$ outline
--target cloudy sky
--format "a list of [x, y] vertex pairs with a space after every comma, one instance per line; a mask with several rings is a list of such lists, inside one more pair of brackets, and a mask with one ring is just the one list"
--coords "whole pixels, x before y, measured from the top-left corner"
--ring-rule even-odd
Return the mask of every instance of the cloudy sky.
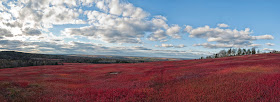
[[256, 47], [262, 51], [279, 50], [280, 15], [280, 11], [279, 1], [251, 0], [173, 0], [0, 0], [0, 50], [12, 50], [36, 53], [57, 54], [79, 54], [102, 55], [142, 56], [157, 57], [186, 58], [196, 58], [218, 52], [219, 50], [231, 48], [249, 48]]

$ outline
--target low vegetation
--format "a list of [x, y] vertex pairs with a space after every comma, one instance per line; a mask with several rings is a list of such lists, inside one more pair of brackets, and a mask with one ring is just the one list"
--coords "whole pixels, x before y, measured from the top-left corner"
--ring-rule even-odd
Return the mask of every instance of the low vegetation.
[[75, 102], [80, 101], [84, 102], [91, 101], [122, 101], [137, 101], [144, 102], [148, 101], [155, 102], [188, 102], [201, 101], [224, 102], [233, 101], [231, 102], [242, 101], [270, 101], [274, 102], [280, 100], [279, 92], [280, 80], [280, 54], [276, 53], [269, 53], [267, 54], [256, 54], [248, 56], [227, 57], [214, 59], [192, 60], [139, 63], [117, 64], [95, 64], [73, 63], [65, 63], [64, 65], [48, 66], [35, 66], [10, 69], [0, 69], [0, 100], [9, 102], [21, 100], [25, 100], [37, 102]]

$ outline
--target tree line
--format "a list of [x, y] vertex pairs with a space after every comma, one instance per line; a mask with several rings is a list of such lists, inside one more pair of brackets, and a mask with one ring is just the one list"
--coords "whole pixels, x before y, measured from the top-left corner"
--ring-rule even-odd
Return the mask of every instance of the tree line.
[[76, 56], [58, 55], [39, 54], [26, 53], [11, 51], [0, 51], [0, 69], [3, 68], [7, 68], [22, 67], [31, 66], [50, 65], [63, 65], [63, 63], [88, 63], [101, 64], [120, 63], [136, 63], [147, 62], [149, 61], [143, 60], [137, 60], [119, 59], [100, 58], [84, 57]]
[[204, 57], [206, 58], [202, 57], [199, 59], [203, 59], [218, 58], [224, 57], [235, 56], [248, 55], [257, 54], [261, 53], [260, 50], [256, 50], [256, 48], [246, 49], [242, 48], [234, 49], [236, 48], [231, 48], [227, 50], [222, 50], [218, 53], [208, 56]]

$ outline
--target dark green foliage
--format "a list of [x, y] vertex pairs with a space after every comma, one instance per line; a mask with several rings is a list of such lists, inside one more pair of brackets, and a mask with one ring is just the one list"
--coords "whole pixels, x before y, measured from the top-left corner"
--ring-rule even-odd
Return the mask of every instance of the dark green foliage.
[[232, 51], [231, 47], [227, 52], [227, 56], [231, 56], [232, 52]]
[[246, 53], [248, 55], [252, 54], [251, 50], [249, 48]]
[[[234, 56], [238, 55], [237, 56], [243, 55], [247, 55], [256, 54], [258, 53], [259, 55], [260, 51], [258, 49], [257, 53], [255, 48], [249, 49], [245, 50], [247, 49], [240, 49], [242, 48], [234, 49], [230, 48], [230, 49], [226, 51], [227, 50], [221, 50], [219, 53], [211, 55], [212, 56], [207, 56], [206, 59], [213, 58], [218, 58], [223, 57]], [[203, 57], [199, 58], [202, 59], [203, 59]], [[274, 53], [278, 52], [276, 51], [277, 52], [272, 52]]]
[[246, 55], [247, 54], [246, 51], [247, 53], [246, 49], [243, 49], [242, 55]]
[[252, 54], [256, 54], [256, 49], [254, 48], [252, 48]]
[[237, 54], [238, 55], [242, 55], [242, 51], [239, 47]]
[[122, 59], [102, 58], [84, 57], [74, 56], [60, 55], [56, 55], [38, 54], [24, 53], [20, 52], [10, 51], [4, 51], [0, 52], [0, 68], [8, 68], [21, 67], [32, 66], [51, 65], [63, 65], [63, 63], [88, 63], [101, 64], [120, 63], [136, 63], [149, 62], [149, 60], [140, 60]]

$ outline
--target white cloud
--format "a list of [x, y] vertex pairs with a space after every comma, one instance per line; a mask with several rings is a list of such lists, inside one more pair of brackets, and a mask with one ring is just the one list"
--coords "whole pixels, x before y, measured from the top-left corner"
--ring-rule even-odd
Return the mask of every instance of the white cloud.
[[262, 50], [267, 51], [274, 51], [274, 49], [265, 48]]
[[151, 34], [148, 36], [148, 39], [152, 41], [159, 41], [163, 42], [167, 40], [164, 40], [168, 37], [167, 36], [165, 32], [163, 31], [165, 30], [160, 30], [162, 29], [155, 31]]
[[90, 26], [78, 28], [68, 28], [63, 31], [63, 35], [81, 36], [85, 36], [91, 39], [99, 39], [106, 42], [113, 43], [142, 43], [142, 39], [148, 32], [148, 39], [152, 41], [167, 41], [168, 38], [172, 38], [177, 39], [181, 38], [180, 33], [179, 35], [181, 29], [178, 25], [174, 25], [170, 26], [166, 23], [167, 19], [162, 16], [155, 16], [149, 19], [149, 14], [138, 7], [136, 7], [130, 3], [124, 2], [117, 0], [110, 0], [106, 1], [99, 0], [95, 1], [96, 7], [100, 9], [100, 11], [84, 11], [87, 16]]
[[228, 25], [223, 23], [221, 24], [216, 25], [221, 28], [226, 28], [230, 26]]
[[[132, 4], [122, 0], [2, 0], [0, 3], [0, 49], [30, 51], [37, 51], [41, 52], [48, 51], [64, 53], [70, 53], [71, 51], [75, 53], [84, 52], [94, 52], [96, 51], [100, 53], [109, 52], [105, 54], [114, 53], [128, 53], [135, 54], [140, 52], [149, 51], [156, 55], [156, 53], [170, 56], [178, 54], [187, 55], [193, 54], [182, 51], [177, 51], [155, 50], [139, 46], [127, 48], [124, 52], [122, 48], [101, 46], [90, 43], [78, 42], [80, 38], [97, 41], [122, 44], [123, 43], [130, 43], [143, 44], [142, 39], [146, 37], [147, 40], [164, 42], [173, 39], [180, 39], [183, 31], [190, 33], [190, 37], [194, 37], [207, 39], [208, 42], [216, 42], [216, 44], [205, 43], [203, 44], [195, 44], [195, 46], [202, 46], [210, 48], [230, 47], [249, 46], [261, 46], [252, 42], [252, 41], [260, 39], [273, 39], [272, 35], [251, 36], [252, 31], [249, 29], [242, 30], [220, 29], [229, 26], [225, 24], [219, 24], [217, 28], [210, 28], [209, 26], [194, 28], [188, 25], [182, 32], [181, 26], [174, 24], [171, 25], [167, 24], [167, 18], [159, 15], [152, 16], [141, 8], [137, 7]], [[64, 25], [66, 24], [72, 24], [76, 27], [79, 26], [79, 28], [68, 28], [62, 30], [60, 35], [48, 31], [56, 25]], [[161, 44], [156, 47], [173, 48], [182, 48], [186, 47], [185, 45]], [[87, 8], [95, 8], [83, 12], [82, 6], [87, 6]], [[84, 26], [79, 24], [86, 24]]]
[[261, 46], [260, 44], [252, 44], [248, 46], [251, 47], [256, 47], [254, 48]]
[[[18, 1], [7, 1], [1, 2], [0, 6], [2, 11], [0, 15], [0, 28], [12, 31], [11, 33], [14, 35], [18, 36], [31, 35], [40, 35], [41, 30], [42, 31], [48, 31], [48, 29], [53, 27], [53, 25], [72, 24], [82, 24], [86, 23], [82, 20], [78, 18], [79, 16], [78, 10], [76, 10], [77, 2], [79, 1], [73, 0], [24, 0], [20, 0]], [[4, 4], [6, 5], [2, 5], [2, 3]], [[68, 7], [64, 6], [67, 5]]]
[[237, 47], [235, 45], [221, 44], [214, 44], [205, 43], [201, 44], [195, 44], [192, 46], [202, 46], [206, 48], [228, 48]]
[[160, 46], [165, 47], [173, 47], [173, 44], [163, 44]]
[[224, 48], [237, 47], [235, 48], [245, 47], [260, 46], [255, 44], [254, 45], [253, 41], [261, 39], [263, 39], [270, 40], [275, 38], [271, 35], [267, 35], [253, 36], [249, 35], [253, 33], [249, 28], [245, 28], [245, 30], [227, 29], [223, 29], [218, 27], [216, 28], [211, 28], [208, 26], [201, 27], [195, 28], [195, 29], [190, 26], [186, 26], [185, 31], [187, 31], [189, 33], [189, 37], [191, 37], [202, 38], [207, 39], [208, 42], [215, 42], [218, 44], [203, 43], [205, 44], [196, 44], [193, 46], [203, 46], [207, 48]]
[[5, 11], [7, 8], [1, 3], [4, 1], [0, 1], [0, 11]]
[[192, 26], [187, 25], [184, 30], [186, 32], [191, 32], [192, 28], [193, 30]]
[[183, 44], [176, 45], [170, 44], [163, 44], [159, 45], [155, 45], [155, 47], [159, 47], [170, 48], [182, 48], [187, 47]]
[[266, 43], [267, 46], [274, 46], [276, 44], [270, 43]]
[[129, 17], [141, 19], [146, 18], [149, 14], [142, 9], [138, 7], [136, 7], [130, 3], [126, 3], [118, 0], [96, 0], [95, 3], [96, 3], [96, 7], [106, 12], [108, 12], [113, 15], [121, 16], [125, 17]]
[[200, 51], [201, 52], [193, 51], [186, 51], [166, 50], [154, 50], [149, 48], [136, 46], [134, 47], [109, 47], [101, 45], [91, 43], [81, 42], [70, 42], [65, 44], [61, 44], [53, 42], [43, 42], [45, 41], [37, 42], [26, 42], [18, 40], [0, 40], [0, 50], [12, 50], [30, 52], [40, 53], [61, 54], [92, 54], [111, 55], [115, 55], [136, 56], [157, 57], [182, 58], [197, 58], [200, 56], [205, 56], [210, 54], [208, 52]]
[[181, 29], [182, 28], [177, 25], [173, 25], [173, 26], [167, 29], [166, 34], [172, 37], [173, 38], [175, 38], [178, 39], [182, 37], [179, 35]]
[[[202, 46], [206, 48], [240, 48], [240, 46], [231, 44], [222, 44], [218, 43], [220, 44], [214, 44], [205, 43], [201, 44], [195, 44], [192, 46]], [[262, 45], [257, 44], [252, 44], [247, 47], [258, 47]]]
[[[0, 28], [10, 31], [14, 37], [23, 36], [40, 36], [44, 32], [49, 33], [49, 29], [55, 25], [74, 24], [88, 24], [88, 26], [77, 28], [68, 28], [63, 31], [63, 35], [72, 36], [72, 37], [83, 36], [87, 37], [90, 39], [99, 40], [111, 43], [142, 43], [142, 39], [148, 34], [148, 39], [152, 41], [166, 41], [172, 38], [177, 39], [181, 38], [180, 33], [181, 28], [177, 25], [169, 26], [165, 17], [159, 15], [151, 17], [149, 13], [143, 10], [142, 8], [136, 7], [132, 4], [124, 1], [118, 0], [38, 0], [21, 0], [17, 1], [1, 1], [0, 5], [1, 9], [0, 21]], [[94, 6], [100, 10], [92, 10], [84, 11], [79, 7], [85, 5], [89, 7]], [[80, 19], [80, 16], [87, 16], [87, 19]], [[7, 36], [0, 36], [2, 38]]]
[[174, 46], [174, 47], [178, 48], [182, 48], [187, 47], [183, 44], [178, 44], [180, 45]]
[[265, 39], [270, 40], [275, 38], [271, 35], [262, 35], [260, 36], [255, 36], [256, 39]]

